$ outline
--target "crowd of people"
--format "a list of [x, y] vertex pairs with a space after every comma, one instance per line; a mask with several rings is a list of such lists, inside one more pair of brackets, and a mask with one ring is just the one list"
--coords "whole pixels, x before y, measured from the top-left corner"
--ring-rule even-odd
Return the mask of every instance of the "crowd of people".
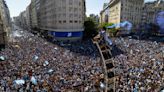
[[87, 41], [80, 43], [76, 43], [66, 44], [62, 43], [56, 44], [49, 42], [42, 38], [25, 31], [16, 30], [19, 32], [11, 37], [13, 37], [11, 41], [8, 45], [6, 49], [0, 52], [0, 56], [4, 58], [4, 60], [0, 62], [0, 92], [83, 92], [92, 91], [96, 90], [95, 86], [96, 84], [96, 80], [99, 80], [100, 77], [103, 73], [103, 71], [101, 63], [101, 58], [97, 56], [99, 55], [97, 50], [94, 48], [96, 48], [92, 43], [91, 41]]
[[160, 90], [164, 90], [164, 44], [150, 41], [139, 40], [131, 39], [132, 37], [129, 36], [128, 38], [118, 38], [114, 39], [115, 44], [123, 51], [123, 54], [118, 55], [112, 58], [114, 60], [116, 69], [116, 88], [117, 92], [123, 91], [124, 92], [160, 92]]
[[[99, 81], [103, 75], [103, 68], [101, 58], [98, 51], [95, 47], [90, 40], [82, 42], [74, 43], [63, 43], [59, 42], [53, 43], [49, 42], [42, 38], [32, 34], [26, 31], [21, 31], [17, 30], [14, 35], [11, 36], [12, 40], [11, 39], [7, 47], [7, 48], [0, 52], [0, 92], [99, 92], [96, 85], [99, 85]], [[158, 92], [164, 88], [164, 44], [155, 42], [147, 41], [136, 40], [129, 37], [119, 37], [113, 39], [113, 43], [124, 52], [111, 58], [114, 62], [115, 69], [116, 73], [115, 75], [116, 81], [116, 92]], [[116, 49], [112, 51], [117, 51]]]

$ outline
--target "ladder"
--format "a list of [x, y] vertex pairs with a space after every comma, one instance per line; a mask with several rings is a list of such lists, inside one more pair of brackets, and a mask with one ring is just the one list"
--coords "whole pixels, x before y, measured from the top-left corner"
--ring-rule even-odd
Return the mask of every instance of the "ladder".
[[111, 52], [112, 48], [106, 44], [105, 40], [99, 37], [97, 38], [95, 38], [91, 41], [95, 44], [96, 44], [97, 47], [101, 56], [102, 61], [103, 65], [104, 73], [105, 77], [104, 75], [105, 81], [105, 92], [115, 92], [115, 74], [114, 63], [112, 59], [111, 60], [112, 54]]

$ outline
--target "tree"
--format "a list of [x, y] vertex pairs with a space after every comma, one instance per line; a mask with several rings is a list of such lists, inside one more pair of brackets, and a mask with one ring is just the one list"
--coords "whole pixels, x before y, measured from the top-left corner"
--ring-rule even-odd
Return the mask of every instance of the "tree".
[[99, 24], [98, 28], [102, 29], [103, 27], [107, 27], [113, 25], [113, 23], [103, 23]]
[[87, 18], [85, 22], [84, 23], [84, 29], [85, 27], [84, 32], [84, 38], [92, 38], [98, 34], [97, 29], [97, 27], [95, 23], [91, 18]]
[[[112, 36], [116, 36], [118, 32], [119, 31], [115, 28], [110, 28], [112, 29], [108, 29], [109, 34]], [[104, 27], [108, 28], [106, 27], [114, 25], [113, 23], [103, 23], [101, 24], [100, 24], [98, 28], [101, 29]]]

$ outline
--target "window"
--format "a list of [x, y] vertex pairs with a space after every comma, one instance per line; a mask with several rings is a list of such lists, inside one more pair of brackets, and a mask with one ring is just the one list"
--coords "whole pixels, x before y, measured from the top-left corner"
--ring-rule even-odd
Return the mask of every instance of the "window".
[[70, 23], [73, 23], [72, 19], [71, 21], [70, 19]]
[[73, 10], [73, 8], [71, 7], [69, 7], [69, 12], [72, 12]]
[[78, 14], [74, 14], [74, 17], [78, 18]]
[[70, 14], [69, 17], [72, 18], [73, 16], [73, 14]]
[[63, 15], [64, 19], [66, 16], [65, 12]]
[[69, 0], [69, 5], [73, 5], [73, 0]]
[[66, 20], [64, 20], [63, 23], [66, 23]]
[[77, 12], [78, 10], [78, 8], [74, 8], [74, 12]]
[[81, 2], [79, 2], [79, 6], [81, 6]]

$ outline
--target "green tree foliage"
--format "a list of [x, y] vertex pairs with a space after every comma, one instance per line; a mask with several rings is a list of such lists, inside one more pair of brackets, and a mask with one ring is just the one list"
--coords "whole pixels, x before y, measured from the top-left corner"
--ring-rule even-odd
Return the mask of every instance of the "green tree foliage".
[[104, 27], [107, 27], [113, 25], [113, 23], [103, 23], [99, 24], [99, 27], [97, 28], [101, 28], [100, 29]]
[[87, 18], [87, 19], [84, 23], [85, 30], [84, 31], [84, 38], [92, 38], [98, 34], [97, 29], [97, 27], [95, 23], [91, 18]]
[[[116, 36], [118, 32], [118, 29], [114, 28], [110, 28], [112, 29], [107, 29], [111, 37], [112, 36]], [[100, 24], [98, 28], [101, 29], [104, 27], [108, 28], [106, 27], [114, 25], [113, 23], [103, 23], [101, 24]]]

